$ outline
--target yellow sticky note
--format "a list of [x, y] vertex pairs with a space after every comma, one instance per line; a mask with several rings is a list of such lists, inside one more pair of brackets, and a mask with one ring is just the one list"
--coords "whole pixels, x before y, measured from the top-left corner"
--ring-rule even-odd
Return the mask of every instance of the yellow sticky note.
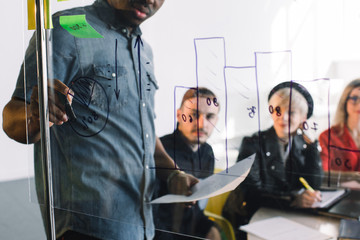
[[27, 0], [28, 19], [28, 30], [32, 30], [36, 29], [36, 25], [35, 14], [36, 11], [35, 6], [35, 0]]
[[59, 23], [60, 21], [60, 25], [72, 35], [78, 38], [103, 38], [103, 36], [96, 31], [91, 25], [87, 23], [85, 15], [70, 15], [68, 16], [60, 16]]
[[[35, 30], [36, 28], [36, 17], [35, 12], [36, 14], [35, 0], [27, 0], [28, 20], [28, 30]], [[50, 2], [49, 0], [44, 0], [44, 12], [45, 28], [48, 29], [53, 28], [52, 19], [51, 17]]]

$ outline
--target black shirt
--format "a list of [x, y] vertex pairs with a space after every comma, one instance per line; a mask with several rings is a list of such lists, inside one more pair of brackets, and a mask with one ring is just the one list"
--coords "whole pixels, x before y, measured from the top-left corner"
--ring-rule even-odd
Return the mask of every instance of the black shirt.
[[[214, 225], [212, 221], [207, 218], [197, 204], [190, 208], [181, 208], [179, 204], [160, 204], [153, 207], [155, 227], [157, 228], [155, 239], [190, 239], [176, 234], [172, 234], [161, 231], [163, 230], [201, 237], [205, 237], [210, 228]], [[205, 143], [200, 145], [197, 151], [193, 152], [189, 145], [186, 142], [185, 138], [177, 128], [173, 133], [160, 138], [164, 147], [167, 152], [174, 160], [181, 170], [193, 175], [198, 178], [205, 178], [213, 174], [214, 168], [214, 156], [212, 148], [209, 144]], [[167, 183], [158, 179], [157, 180], [156, 191], [154, 195], [158, 197], [168, 194]], [[179, 214], [179, 208], [181, 212]]]

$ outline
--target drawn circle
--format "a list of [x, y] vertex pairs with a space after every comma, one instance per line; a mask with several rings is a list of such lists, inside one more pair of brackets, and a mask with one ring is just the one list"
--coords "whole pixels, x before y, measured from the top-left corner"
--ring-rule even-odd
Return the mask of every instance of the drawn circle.
[[72, 105], [71, 105], [76, 116], [76, 120], [69, 121], [72, 128], [77, 134], [83, 137], [91, 137], [96, 135], [102, 131], [105, 127], [107, 123], [109, 115], [109, 102], [108, 97], [105, 90], [101, 84], [95, 80], [87, 77], [80, 77], [70, 83], [70, 87], [74, 94], [72, 102]]
[[341, 166], [342, 162], [340, 158], [336, 158], [335, 161], [335, 162], [337, 166]]
[[304, 130], [308, 130], [309, 128], [308, 124], [305, 120], [303, 123], [303, 128]]
[[186, 121], [186, 115], [184, 114], [182, 114], [182, 119], [185, 123]]
[[269, 112], [272, 114], [274, 111], [274, 109], [272, 105], [270, 105], [269, 108]]
[[281, 116], [281, 110], [279, 106], [278, 106], [275, 108], [276, 112], [276, 116]]
[[218, 107], [219, 105], [217, 101], [217, 98], [216, 97], [212, 98], [214, 99], [212, 100], [208, 97], [206, 100], [208, 106], [210, 106], [213, 102], [214, 106]]
[[213, 102], [214, 106], [218, 107], [219, 105], [217, 101], [217, 98], [213, 98]]

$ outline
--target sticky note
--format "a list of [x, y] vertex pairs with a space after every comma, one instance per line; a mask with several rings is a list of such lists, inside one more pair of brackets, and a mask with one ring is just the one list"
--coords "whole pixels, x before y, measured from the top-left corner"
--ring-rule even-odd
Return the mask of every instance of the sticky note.
[[35, 14], [36, 11], [35, 6], [35, 0], [28, 0], [27, 2], [28, 18], [28, 30], [32, 30], [36, 29], [36, 25]]
[[98, 33], [92, 26], [87, 23], [85, 15], [71, 15], [69, 16], [60, 16], [60, 25], [72, 35], [78, 38], [103, 38], [103, 36]]
[[44, 12], [45, 28], [48, 29], [53, 28], [52, 17], [50, 6], [50, 0], [44, 0]]
[[[36, 28], [36, 19], [35, 12], [36, 14], [35, 0], [27, 0], [28, 20], [28, 30], [35, 30]], [[49, 0], [44, 0], [44, 14], [45, 28], [48, 29], [53, 28], [52, 20], [51, 15], [50, 4]]]

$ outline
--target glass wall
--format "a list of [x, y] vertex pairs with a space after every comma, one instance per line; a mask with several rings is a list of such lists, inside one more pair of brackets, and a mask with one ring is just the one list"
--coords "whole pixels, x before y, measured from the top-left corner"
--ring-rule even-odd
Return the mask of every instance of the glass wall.
[[[284, 212], [295, 208], [298, 213], [318, 218], [320, 211], [297, 202], [306, 189], [298, 177], [304, 177], [315, 190], [351, 188], [354, 192], [359, 191], [360, 169], [358, 131], [358, 110], [360, 95], [360, 82], [343, 93], [345, 86], [358, 77], [359, 49], [358, 42], [360, 35], [355, 31], [359, 26], [358, 1], [266, 1], [190, 1], [155, 1], [159, 6], [143, 7], [139, 1], [52, 1], [45, 1], [42, 36], [38, 25], [35, 32], [35, 4], [31, 1], [23, 2], [23, 66], [10, 71], [20, 72], [16, 85], [14, 80], [7, 82], [14, 88], [13, 104], [23, 104], [19, 110], [26, 118], [24, 142], [6, 123], [15, 116], [14, 108], [4, 107], [4, 130], [10, 137], [28, 144], [33, 155], [27, 156], [31, 202], [39, 204], [47, 234], [59, 237], [69, 230], [103, 239], [142, 239], [144, 235], [149, 238], [168, 239], [187, 235], [203, 240], [212, 233], [223, 238], [243, 233], [236, 231], [239, 226], [255, 220], [260, 209], [272, 207]], [[214, 193], [226, 184], [232, 189], [242, 182], [236, 190], [216, 198], [213, 193], [196, 199], [195, 206], [184, 202], [155, 204], [154, 199], [173, 192], [174, 181], [181, 181], [182, 172], [174, 171], [176, 163], [180, 170], [202, 180], [220, 171], [219, 186], [208, 186]], [[318, 229], [321, 233], [336, 237], [339, 221], [331, 217], [322, 217], [321, 222], [335, 222], [328, 228]], [[245, 165], [235, 173], [229, 171], [237, 162], [241, 163], [255, 152], [255, 161], [248, 176]], [[167, 154], [159, 150], [158, 136]], [[147, 21], [148, 16], [160, 6], [159, 11]], [[44, 73], [43, 82], [38, 81], [41, 77], [40, 65]], [[222, 216], [222, 210], [236, 214]], [[170, 156], [172, 165], [165, 164]], [[183, 99], [190, 90], [192, 96]]]

